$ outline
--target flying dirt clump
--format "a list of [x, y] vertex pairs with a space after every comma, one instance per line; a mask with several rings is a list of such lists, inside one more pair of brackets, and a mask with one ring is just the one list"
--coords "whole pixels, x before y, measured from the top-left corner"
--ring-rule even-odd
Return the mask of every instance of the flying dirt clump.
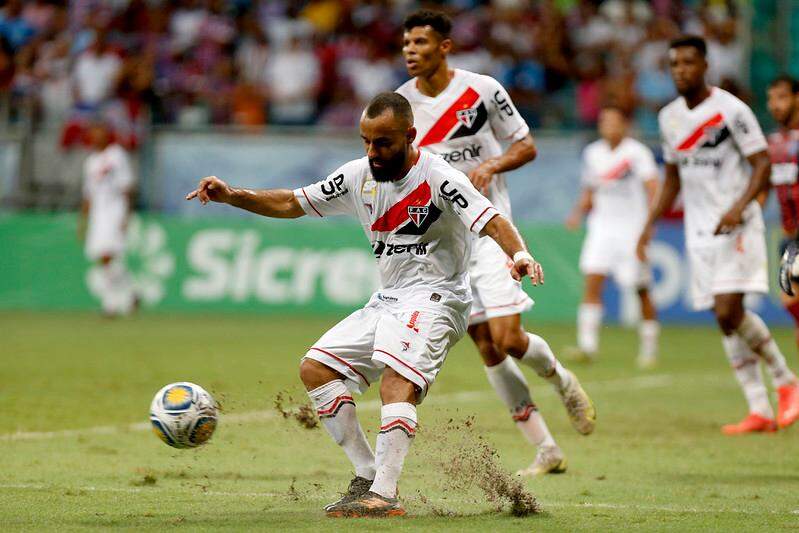
[[308, 403], [297, 403], [290, 394], [285, 391], [281, 391], [276, 396], [274, 402], [275, 409], [281, 414], [284, 419], [292, 419], [299, 423], [302, 428], [309, 429], [314, 429], [319, 427], [319, 421], [316, 415], [315, 409]]

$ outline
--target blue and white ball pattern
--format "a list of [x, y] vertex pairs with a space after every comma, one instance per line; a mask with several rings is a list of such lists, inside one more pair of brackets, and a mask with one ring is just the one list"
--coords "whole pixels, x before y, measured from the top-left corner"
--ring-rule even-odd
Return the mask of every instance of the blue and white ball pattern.
[[209, 440], [216, 429], [217, 421], [217, 405], [211, 395], [200, 386], [189, 382], [179, 382], [167, 385], [157, 392], [151, 404], [150, 411], [150, 420], [155, 434], [168, 445], [177, 448], [188, 448], [200, 446]]

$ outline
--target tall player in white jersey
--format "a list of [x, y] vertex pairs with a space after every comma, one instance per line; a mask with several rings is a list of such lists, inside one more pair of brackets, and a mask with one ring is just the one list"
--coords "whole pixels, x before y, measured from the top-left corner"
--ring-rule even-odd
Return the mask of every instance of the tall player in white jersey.
[[[409, 15], [404, 22], [403, 52], [408, 73], [413, 78], [396, 90], [411, 102], [419, 134], [414, 146], [439, 155], [457, 169], [468, 175], [475, 187], [484, 192], [501, 214], [510, 219], [511, 209], [504, 173], [519, 167], [535, 158], [536, 149], [528, 127], [502, 86], [491, 77], [448, 67], [447, 60], [452, 44], [449, 35], [452, 23], [442, 13], [423, 10]], [[534, 305], [519, 283], [506, 275], [512, 264], [508, 256], [491, 240], [481, 239], [475, 243], [469, 267], [472, 292], [474, 297], [468, 330], [482, 357], [489, 382], [509, 409], [513, 419], [523, 434], [539, 451], [530, 467], [520, 471], [521, 476], [565, 471], [566, 461], [531, 398], [529, 387], [515, 360], [532, 367], [538, 375], [552, 383], [566, 406], [574, 427], [583, 435], [593, 432], [595, 417], [594, 407], [575, 376], [558, 362], [545, 340], [522, 329], [520, 314]], [[504, 153], [501, 145], [503, 141], [511, 144]]]
[[[202, 202], [219, 201], [269, 217], [296, 218], [305, 215], [321, 217], [344, 214], [354, 216], [363, 227], [376, 257], [382, 287], [362, 309], [350, 315], [322, 336], [304, 356], [299, 373], [325, 427], [351, 460], [356, 475], [343, 498], [325, 508], [329, 517], [392, 516], [405, 514], [397, 498], [397, 482], [417, 426], [416, 405], [423, 400], [440, 370], [449, 349], [466, 333], [471, 297], [467, 271], [473, 235], [486, 235], [514, 260], [506, 274], [518, 280], [529, 275], [534, 285], [544, 280], [540, 265], [532, 259], [514, 225], [474, 188], [466, 176], [435, 155], [420, 151], [412, 145], [416, 135], [412, 111], [406, 99], [395, 93], [382, 93], [372, 100], [362, 115], [360, 129], [367, 156], [345, 164], [320, 182], [298, 189], [253, 191], [232, 188], [216, 177], [204, 178], [187, 199], [198, 197]], [[355, 403], [349, 391], [362, 392], [380, 379], [381, 421], [374, 454], [355, 415]]]
[[640, 367], [652, 367], [656, 361], [659, 327], [654, 306], [650, 297], [651, 271], [648, 265], [638, 259], [635, 250], [641, 227], [645, 220], [658, 188], [658, 171], [653, 153], [646, 145], [628, 136], [629, 122], [623, 110], [607, 105], [600, 112], [598, 124], [600, 139], [590, 144], [584, 149], [582, 159], [582, 190], [579, 200], [566, 222], [568, 228], [577, 229], [587, 214], [587, 231], [580, 259], [580, 268], [585, 277], [584, 297], [577, 316], [577, 339], [579, 353], [590, 360], [595, 357], [599, 344], [599, 333], [603, 311], [602, 302], [602, 288], [607, 275], [612, 275], [619, 286], [636, 290], [640, 301], [641, 321], [639, 327], [639, 347], [638, 362]]
[[135, 180], [128, 156], [124, 148], [113, 142], [109, 126], [99, 121], [89, 127], [89, 136], [93, 150], [84, 163], [83, 203], [79, 231], [81, 237], [85, 236], [85, 253], [88, 259], [96, 263], [97, 281], [90, 280], [100, 294], [103, 313], [109, 317], [128, 314], [132, 311], [136, 300], [131, 281], [124, 263], [124, 252], [127, 222], [130, 215], [132, 198]]
[[[799, 416], [799, 386], [767, 326], [757, 314], [743, 307], [745, 293], [768, 293], [768, 283], [765, 230], [760, 205], [754, 200], [768, 185], [770, 166], [766, 140], [751, 109], [730, 93], [706, 84], [706, 43], [701, 37], [688, 36], [673, 41], [669, 50], [671, 74], [680, 96], [661, 110], [659, 120], [666, 166], [664, 182], [658, 200], [650, 213], [638, 244], [638, 256], [643, 258], [655, 222], [671, 205], [681, 189], [684, 203], [686, 246], [691, 275], [691, 296], [696, 310], [712, 309], [723, 335], [723, 346], [748, 403], [750, 414], [739, 423], [724, 426], [721, 431], [730, 435], [754, 432], [770, 432], [793, 423]], [[775, 387], [780, 391], [776, 423], [761, 372], [760, 361], [766, 364]]]

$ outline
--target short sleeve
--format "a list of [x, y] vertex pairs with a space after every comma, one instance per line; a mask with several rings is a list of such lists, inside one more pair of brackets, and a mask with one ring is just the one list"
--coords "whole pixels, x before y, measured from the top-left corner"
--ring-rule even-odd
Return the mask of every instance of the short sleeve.
[[116, 154], [117, 162], [117, 168], [115, 173], [115, 177], [120, 190], [125, 191], [131, 190], [135, 184], [135, 178], [128, 153], [122, 148], [120, 146]]
[[488, 92], [489, 106], [488, 104], [489, 120], [492, 130], [498, 139], [510, 142], [516, 142], [524, 138], [530, 133], [530, 129], [516, 108], [506, 90], [495, 79], [485, 76], [487, 81], [485, 88]]
[[594, 189], [595, 185], [593, 182], [592, 176], [591, 167], [589, 163], [589, 151], [587, 147], [582, 151], [581, 157], [580, 176], [580, 182], [583, 187], [590, 189]]
[[665, 115], [664, 111], [661, 111], [658, 117], [659, 127], [661, 138], [661, 146], [665, 163], [670, 164], [677, 164], [678, 160], [676, 151], [674, 149], [669, 143], [664, 126], [664, 121]]
[[732, 136], [739, 149], [744, 156], [748, 157], [756, 153], [767, 150], [768, 145], [760, 126], [751, 109], [742, 102], [737, 101], [733, 113], [728, 125], [730, 128]]
[[636, 161], [636, 174], [640, 180], [644, 182], [649, 181], [658, 177], [658, 168], [653, 153], [648, 147], [641, 145]]
[[442, 210], [454, 213], [469, 230], [475, 234], [479, 234], [485, 226], [498, 212], [491, 202], [476, 189], [465, 175], [459, 171], [451, 168], [452, 172], [438, 174], [432, 181], [433, 186], [433, 200]]
[[315, 183], [296, 189], [293, 192], [306, 214], [310, 216], [320, 217], [337, 215], [354, 214], [355, 210], [351, 189], [352, 177], [348, 165], [344, 165], [324, 179]]

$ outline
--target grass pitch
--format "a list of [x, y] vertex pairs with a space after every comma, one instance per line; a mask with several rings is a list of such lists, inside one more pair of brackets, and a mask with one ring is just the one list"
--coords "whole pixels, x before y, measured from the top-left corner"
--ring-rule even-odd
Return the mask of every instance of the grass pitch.
[[[0, 314], [0, 354], [0, 530], [145, 529], [183, 528], [189, 530], [318, 530], [322, 528], [381, 530], [609, 531], [616, 530], [728, 531], [783, 530], [799, 528], [799, 427], [775, 434], [733, 438], [720, 435], [719, 426], [745, 415], [745, 404], [723, 355], [717, 333], [707, 328], [664, 328], [662, 339], [662, 363], [656, 370], [641, 372], [635, 366], [636, 332], [613, 327], [603, 330], [601, 360], [591, 366], [572, 365], [599, 409], [597, 432], [588, 438], [575, 434], [550, 387], [526, 369], [534, 397], [569, 460], [568, 473], [526, 482], [543, 507], [542, 514], [519, 519], [495, 510], [476, 488], [460, 489], [442, 473], [442, 464], [461, 451], [463, 440], [482, 437], [498, 451], [501, 462], [510, 472], [527, 465], [534, 457], [487, 384], [475, 351], [467, 339], [454, 349], [426, 402], [419, 409], [421, 429], [407, 461], [400, 488], [410, 515], [404, 519], [331, 522], [320, 511], [350, 479], [347, 460], [322, 429], [309, 430], [278, 415], [273, 399], [283, 390], [304, 399], [297, 373], [298, 357], [334, 320], [265, 317], [140, 315], [129, 320], [105, 321], [91, 314]], [[146, 429], [151, 396], [164, 384], [181, 379], [201, 383], [223, 404], [225, 416], [210, 444], [197, 450], [172, 450]], [[379, 411], [374, 390], [357, 401], [362, 422], [373, 442]], [[529, 325], [558, 349], [572, 342], [573, 327]], [[793, 368], [799, 367], [791, 331], [774, 331]], [[476, 417], [469, 432], [441, 428], [470, 416]]]

